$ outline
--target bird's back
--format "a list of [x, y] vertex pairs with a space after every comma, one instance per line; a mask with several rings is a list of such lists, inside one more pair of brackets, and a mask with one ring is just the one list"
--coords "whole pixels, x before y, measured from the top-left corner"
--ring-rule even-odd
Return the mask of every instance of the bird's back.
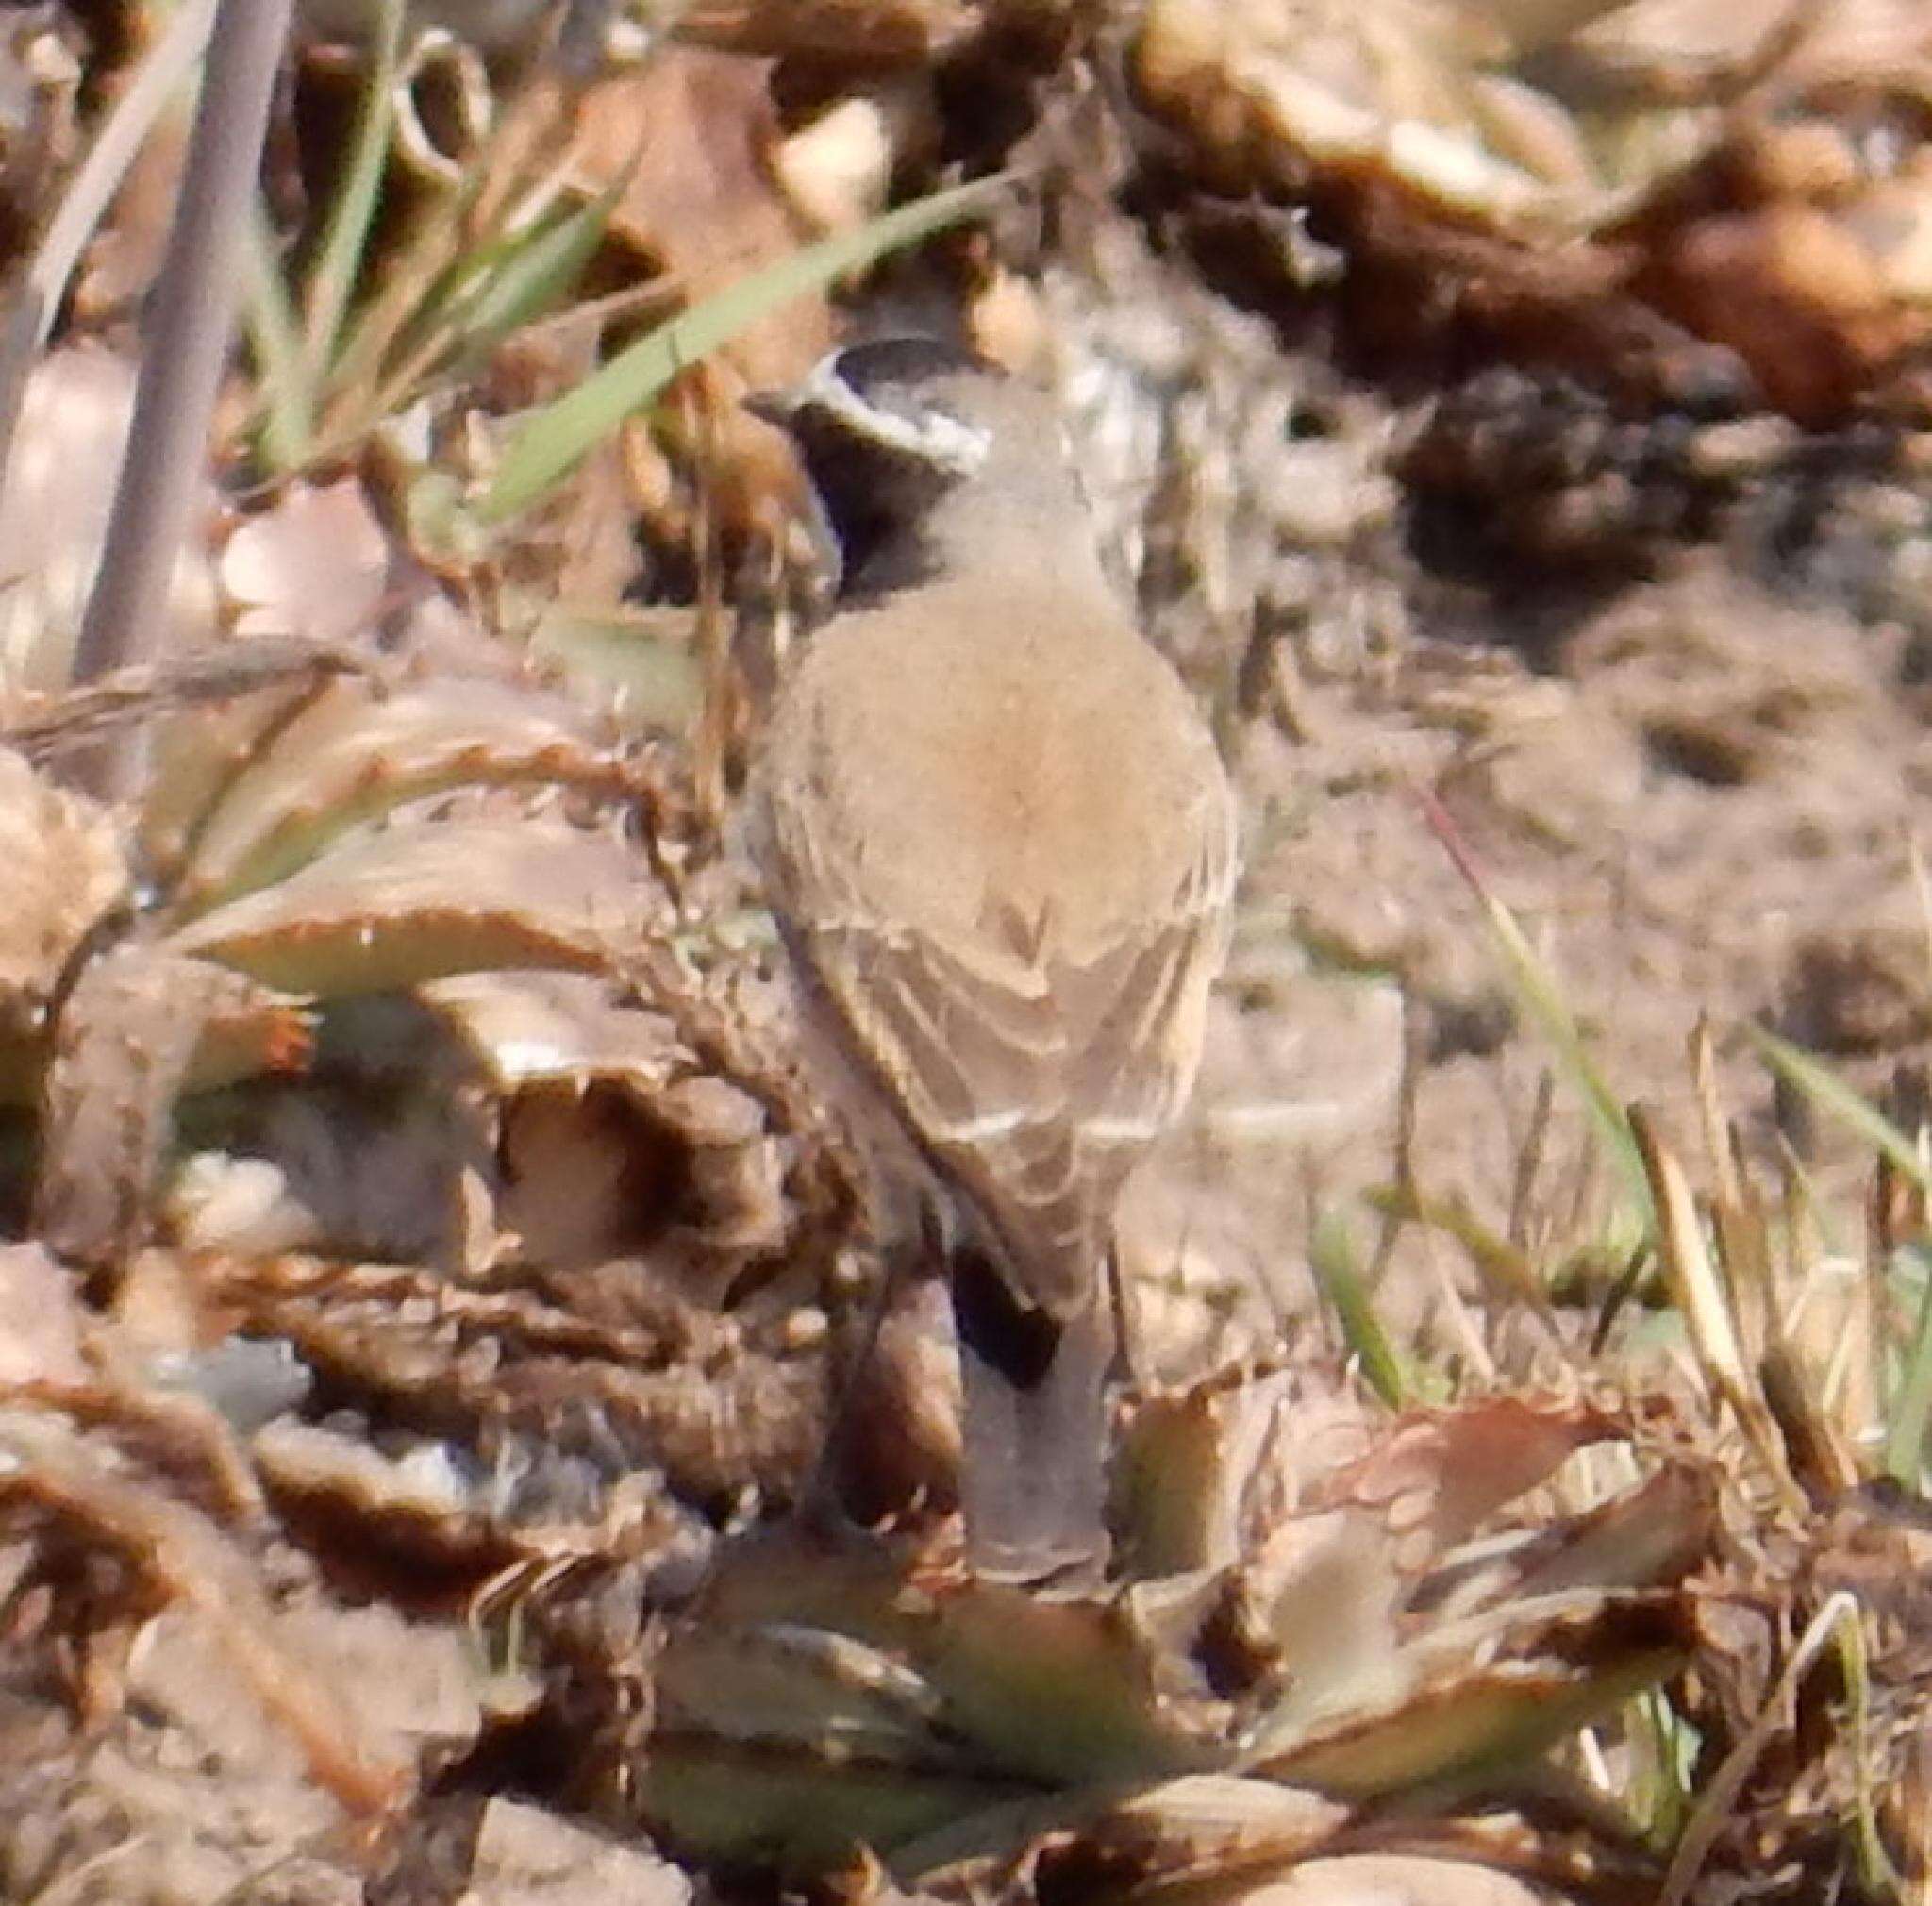
[[895, 602], [841, 616], [820, 635], [782, 700], [764, 755], [761, 798], [767, 879], [792, 941], [924, 1150], [946, 1167], [985, 1216], [1024, 1299], [1062, 1312], [1090, 1295], [1121, 1181], [1150, 1140], [1176, 1113], [1191, 1081], [1234, 864], [1233, 809], [1214, 745], [1171, 667], [1116, 615], [1076, 628], [1024, 581], [999, 590], [981, 578], [952, 606], [938, 590], [922, 594], [914, 624]]
[[765, 753], [767, 799], [806, 798], [813, 824], [855, 849], [839, 857], [842, 878], [873, 915], [942, 934], [986, 958], [1050, 912], [1060, 953], [1074, 960], [1100, 949], [1172, 902], [1229, 821], [1224, 777], [1210, 740], [1169, 665], [1122, 623], [1071, 629], [1052, 600], [1024, 587], [991, 591], [982, 578], [951, 608], [942, 590], [923, 594], [913, 615], [897, 601], [841, 617], [816, 640], [782, 704]]

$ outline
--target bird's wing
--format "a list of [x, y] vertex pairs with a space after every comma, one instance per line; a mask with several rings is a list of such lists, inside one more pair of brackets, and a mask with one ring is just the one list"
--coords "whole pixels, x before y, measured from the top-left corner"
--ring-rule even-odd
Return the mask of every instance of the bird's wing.
[[1078, 1033], [1070, 1095], [1091, 1141], [1145, 1144], [1175, 1120], [1191, 1092], [1200, 1052], [1208, 991], [1223, 962], [1239, 866], [1235, 809], [1231, 793], [1217, 774], [1204, 794], [1191, 855], [1172, 894], [1109, 947], [1083, 962], [1063, 962], [1054, 986]]
[[1208, 989], [1221, 961], [1236, 858], [1231, 801], [1218, 783], [1205, 792], [1193, 852], [1169, 895], [1069, 955], [1051, 916], [1029, 920], [989, 912], [970, 933], [942, 936], [912, 923], [878, 920], [863, 904], [862, 870], [834, 830], [812, 829], [801, 812], [774, 803], [767, 814], [774, 902], [808, 984], [832, 1012], [849, 1053], [881, 1090], [905, 1130], [985, 1222], [1021, 1301], [1064, 1318], [1087, 1303], [1121, 1183], [1139, 1154], [1180, 1112], [1196, 1069]]

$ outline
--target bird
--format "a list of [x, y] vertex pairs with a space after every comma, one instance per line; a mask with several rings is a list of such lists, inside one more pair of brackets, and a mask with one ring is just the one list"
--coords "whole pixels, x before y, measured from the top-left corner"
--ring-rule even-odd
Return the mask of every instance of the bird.
[[792, 975], [805, 1061], [870, 1160], [874, 1220], [890, 1266], [938, 1261], [947, 1279], [961, 1379], [964, 1553], [982, 1580], [1091, 1583], [1106, 1570], [1107, 1389], [1121, 1332], [1113, 1219], [1126, 1177], [1191, 1095], [1211, 988], [1225, 956], [1239, 854], [1235, 798], [1210, 730], [1173, 665], [1143, 637], [1111, 585], [1051, 393], [950, 342], [903, 333], [845, 344], [789, 392], [760, 394], [752, 408], [791, 434], [838, 560], [831, 609], [780, 681], [748, 782], [748, 836]]

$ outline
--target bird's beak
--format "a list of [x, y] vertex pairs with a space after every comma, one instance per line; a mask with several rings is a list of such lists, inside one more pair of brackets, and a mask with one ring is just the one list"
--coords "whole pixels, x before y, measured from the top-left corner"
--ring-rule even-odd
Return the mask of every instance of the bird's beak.
[[742, 408], [760, 420], [789, 433], [801, 406], [796, 392], [782, 390], [753, 391], [741, 399]]

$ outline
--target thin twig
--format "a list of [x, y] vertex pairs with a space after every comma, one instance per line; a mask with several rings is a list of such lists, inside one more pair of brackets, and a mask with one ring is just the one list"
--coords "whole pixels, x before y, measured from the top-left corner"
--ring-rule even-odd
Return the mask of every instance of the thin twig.
[[0, 495], [4, 486], [25, 389], [35, 359], [45, 343], [76, 263], [167, 103], [200, 57], [208, 36], [215, 0], [189, 0], [177, 8], [98, 132], [42, 236], [0, 339]]
[[93, 744], [119, 728], [186, 709], [227, 701], [295, 681], [324, 679], [345, 674], [375, 675], [375, 658], [349, 646], [293, 636], [258, 635], [246, 642], [203, 649], [156, 664], [119, 671], [43, 701], [10, 723], [0, 724], [0, 741], [33, 761], [47, 761]]
[[[185, 168], [143, 356], [134, 414], [100, 567], [78, 640], [75, 677], [83, 682], [112, 669], [155, 660], [164, 641], [170, 587], [206, 460], [210, 420], [232, 336], [250, 215], [275, 85], [291, 21], [292, 0], [219, 0]], [[135, 776], [140, 751], [130, 730], [89, 762], [89, 777], [109, 794], [121, 792]]]

